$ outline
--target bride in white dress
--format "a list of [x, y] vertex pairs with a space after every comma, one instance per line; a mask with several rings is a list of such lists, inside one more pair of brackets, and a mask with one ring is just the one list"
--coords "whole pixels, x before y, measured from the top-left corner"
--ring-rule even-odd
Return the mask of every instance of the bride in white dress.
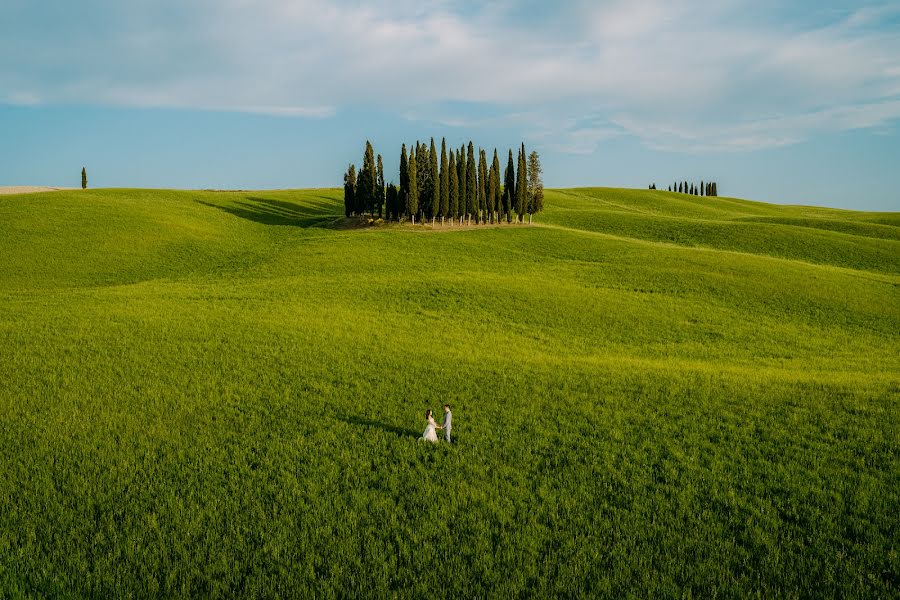
[[422, 440], [433, 442], [437, 442], [438, 438], [436, 432], [437, 429], [441, 429], [433, 418], [431, 409], [430, 409], [425, 412], [426, 422], [426, 428], [421, 439]]

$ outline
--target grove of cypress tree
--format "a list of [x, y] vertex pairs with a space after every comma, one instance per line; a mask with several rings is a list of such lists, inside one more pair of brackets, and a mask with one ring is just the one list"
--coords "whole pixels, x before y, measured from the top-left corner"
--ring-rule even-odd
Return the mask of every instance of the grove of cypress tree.
[[351, 217], [355, 210], [356, 173], [355, 170], [355, 166], [350, 164], [344, 178], [344, 195], [345, 217]]
[[408, 202], [407, 199], [409, 191], [409, 184], [408, 175], [409, 171], [406, 147], [404, 142], [402, 145], [400, 163], [399, 184], [397, 209], [398, 217], [404, 213]]
[[418, 202], [419, 196], [419, 192], [417, 182], [418, 169], [416, 155], [411, 153], [409, 160], [408, 169], [408, 186], [409, 186], [405, 210], [415, 224], [415, 218], [419, 211], [419, 206]]
[[522, 143], [521, 148], [518, 153], [518, 170], [516, 176], [516, 208], [519, 220], [524, 222], [524, 215], [527, 208], [527, 170], [524, 143]]
[[451, 149], [449, 154], [448, 175], [448, 209], [447, 214], [452, 225], [459, 211], [459, 188], [458, 184], [459, 180], [455, 157], [455, 152]]
[[[442, 138], [441, 152], [440, 175], [440, 208], [439, 212], [443, 225], [443, 221], [449, 214], [449, 185], [450, 175], [449, 170], [451, 167], [448, 163], [446, 148], [446, 140]], [[452, 150], [451, 152], [451, 160], [452, 158]]]
[[511, 222], [514, 208], [515, 198], [515, 185], [516, 187], [515, 170], [511, 149], [509, 149], [508, 162], [504, 175], [504, 189], [503, 200], [504, 210], [508, 223]]
[[466, 206], [467, 217], [470, 223], [472, 218], [477, 212], [477, 171], [474, 146], [471, 140], [468, 145], [468, 150], [466, 162]]
[[87, 188], [88, 183], [86, 169], [87, 168], [83, 167], [81, 175], [81, 186], [83, 190]]
[[385, 183], [382, 157], [379, 153], [377, 156], [377, 169], [375, 195], [375, 210], [380, 219], [383, 215], [385, 200]]

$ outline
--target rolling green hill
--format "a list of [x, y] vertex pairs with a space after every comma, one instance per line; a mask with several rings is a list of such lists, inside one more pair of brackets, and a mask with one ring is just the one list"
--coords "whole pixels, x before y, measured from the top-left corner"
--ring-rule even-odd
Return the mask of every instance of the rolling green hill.
[[[220, 192], [89, 190], [0, 197], [0, 596], [371, 596], [504, 597], [517, 596], [895, 596], [900, 593], [900, 213], [877, 214], [632, 190], [549, 190], [536, 225], [445, 229], [405, 226], [345, 227], [339, 190]], [[453, 403], [455, 445], [418, 443], [424, 426], [423, 411]]]

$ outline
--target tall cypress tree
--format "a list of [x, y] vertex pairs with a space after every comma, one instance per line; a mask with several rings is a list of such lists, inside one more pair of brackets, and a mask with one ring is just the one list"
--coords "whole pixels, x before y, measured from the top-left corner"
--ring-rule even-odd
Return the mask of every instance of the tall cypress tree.
[[413, 223], [415, 223], [415, 219], [419, 211], [419, 206], [418, 202], [419, 196], [419, 191], [417, 183], [417, 179], [418, 171], [416, 155], [411, 153], [408, 168], [408, 184], [409, 188], [407, 197], [406, 210]]
[[703, 183], [702, 179], [699, 188], [699, 192], [700, 196], [704, 196], [705, 190], [704, 181]]
[[[493, 172], [491, 195], [492, 193], [494, 210], [496, 214], [496, 218], [499, 222], [502, 201], [501, 196], [500, 168], [497, 150], [495, 147], [491, 168], [492, 174]], [[492, 215], [492, 222], [495, 217], [495, 215]]]
[[355, 165], [349, 165], [344, 177], [344, 195], [345, 217], [351, 217], [355, 210], [356, 171], [355, 173]]
[[380, 219], [383, 215], [385, 200], [385, 183], [382, 157], [379, 153], [377, 156], [377, 170], [375, 194], [375, 211]]
[[477, 214], [477, 171], [474, 146], [471, 140], [468, 145], [468, 151], [466, 163], [466, 210], [469, 220]]
[[398, 196], [398, 191], [396, 186], [392, 182], [387, 186], [386, 193], [386, 208], [385, 212], [387, 220], [392, 220], [395, 216], [397, 212]]
[[419, 213], [427, 212], [430, 198], [430, 166], [427, 154], [428, 150], [427, 146], [423, 143], [417, 143], [416, 162], [417, 166], [416, 173], [417, 177], [418, 199]]
[[448, 175], [448, 209], [447, 213], [452, 225], [459, 211], [459, 188], [458, 184], [459, 180], [455, 157], [455, 152], [451, 149], [449, 154]]
[[[441, 146], [440, 181], [440, 208], [439, 213], [443, 225], [443, 221], [449, 214], [449, 183], [450, 177], [448, 160], [446, 150], [446, 141], [444, 137]], [[452, 150], [451, 157], [452, 159]]]
[[88, 183], [86, 169], [87, 168], [83, 167], [81, 175], [81, 186], [83, 190], [88, 188], [87, 187]]
[[440, 188], [439, 163], [433, 136], [430, 141], [429, 156], [430, 177], [431, 183], [429, 206], [429, 217], [433, 220], [440, 212]]
[[503, 200], [504, 210], [508, 223], [511, 222], [514, 209], [515, 199], [515, 187], [516, 183], [515, 174], [515, 167], [513, 161], [512, 152], [509, 148], [508, 163], [504, 175], [505, 175]]
[[524, 215], [527, 209], [527, 170], [524, 143], [523, 142], [518, 154], [518, 169], [516, 177], [516, 209], [520, 220], [524, 223]]
[[374, 152], [371, 143], [367, 141], [364, 155], [363, 166], [359, 173], [357, 181], [356, 202], [356, 213], [361, 214], [367, 212], [372, 214], [375, 204], [376, 176], [376, 170]]
[[477, 194], [478, 204], [478, 211], [479, 219], [482, 223], [487, 220], [487, 175], [486, 156], [484, 150], [479, 147], [478, 172]]
[[459, 194], [458, 211], [457, 215], [458, 221], [462, 224], [466, 210], [466, 183], [467, 179], [466, 164], [466, 155], [465, 144], [462, 145], [457, 155], [458, 184], [459, 190]]
[[398, 219], [406, 211], [407, 200], [409, 189], [409, 184], [408, 175], [409, 171], [406, 147], [404, 142], [402, 145], [400, 163], [399, 184], [397, 210]]
[[531, 222], [533, 215], [543, 210], [544, 194], [542, 176], [542, 169], [539, 155], [536, 151], [532, 151], [528, 157], [528, 174], [529, 222]]

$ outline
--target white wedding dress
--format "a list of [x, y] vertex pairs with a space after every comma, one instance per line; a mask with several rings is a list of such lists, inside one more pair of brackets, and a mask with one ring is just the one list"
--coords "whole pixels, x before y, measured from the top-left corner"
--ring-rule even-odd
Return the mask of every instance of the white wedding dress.
[[425, 431], [421, 439], [427, 441], [433, 442], [437, 442], [438, 438], [436, 433], [436, 429], [437, 425], [433, 418], [434, 417], [429, 417]]

